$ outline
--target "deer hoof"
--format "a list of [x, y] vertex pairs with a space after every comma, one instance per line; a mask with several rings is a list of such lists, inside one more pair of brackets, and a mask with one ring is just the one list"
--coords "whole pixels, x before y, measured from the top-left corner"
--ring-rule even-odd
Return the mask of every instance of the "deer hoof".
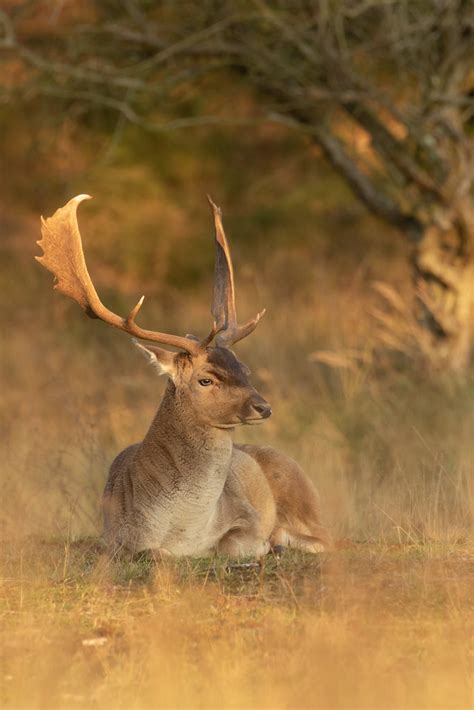
[[276, 545], [272, 546], [268, 554], [272, 554], [278, 558], [282, 556], [286, 548], [282, 545]]

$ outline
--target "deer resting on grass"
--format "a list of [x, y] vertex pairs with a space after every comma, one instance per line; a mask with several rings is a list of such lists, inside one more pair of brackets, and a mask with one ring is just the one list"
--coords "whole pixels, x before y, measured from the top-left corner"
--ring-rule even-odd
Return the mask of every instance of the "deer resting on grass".
[[125, 319], [117, 315], [101, 303], [86, 267], [77, 220], [77, 207], [88, 195], [79, 195], [42, 222], [42, 239], [38, 242], [44, 253], [35, 258], [55, 276], [55, 289], [76, 301], [90, 317], [97, 318], [141, 340], [176, 348], [178, 353], [155, 345], [136, 343], [168, 382], [160, 407], [143, 441], [129, 446], [118, 455], [110, 469], [103, 496], [104, 536], [111, 554], [150, 551], [154, 554], [203, 556], [214, 551], [233, 557], [265, 554], [275, 547], [295, 547], [314, 552], [323, 550], [330, 537], [321, 524], [317, 492], [297, 463], [284, 454], [270, 447], [233, 444], [232, 433], [237, 425], [261, 423], [271, 415], [270, 404], [251, 386], [249, 369], [233, 354], [232, 346], [254, 331], [263, 312], [243, 325], [237, 324], [232, 261], [221, 219], [221, 210], [210, 200], [215, 228], [216, 263], [212, 313], [215, 322], [209, 335], [202, 340], [142, 329], [135, 320], [143, 301], [143, 296]]

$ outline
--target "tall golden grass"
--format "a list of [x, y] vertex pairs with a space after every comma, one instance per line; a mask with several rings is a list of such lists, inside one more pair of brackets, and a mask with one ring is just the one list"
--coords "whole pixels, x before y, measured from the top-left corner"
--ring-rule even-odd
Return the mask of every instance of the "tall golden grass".
[[427, 708], [468, 708], [472, 694], [472, 605], [471, 592], [472, 548], [419, 545], [358, 545], [311, 561], [303, 555], [293, 555], [279, 562], [268, 558], [260, 570], [231, 570], [215, 560], [166, 563], [147, 578], [139, 567], [113, 574], [97, 565], [94, 543], [67, 541], [9, 547], [2, 552], [4, 578], [1, 595], [3, 628], [0, 694], [4, 708], [308, 708]]
[[[379, 301], [365, 270], [334, 275], [324, 257], [311, 264], [306, 253], [296, 249], [267, 254], [264, 263], [252, 263], [250, 254], [238, 267], [238, 306], [243, 318], [264, 305], [269, 310], [256, 333], [237, 347], [239, 356], [252, 367], [255, 384], [273, 404], [274, 416], [259, 430], [238, 429], [236, 439], [281, 447], [300, 461], [321, 491], [324, 516], [336, 537], [393, 541], [457, 540], [465, 538], [471, 529], [474, 498], [472, 478], [474, 412], [471, 404], [473, 380], [456, 384], [419, 369], [408, 357], [387, 356], [386, 343], [381, 343], [371, 311]], [[51, 276], [30, 259], [35, 251], [32, 231], [31, 246], [2, 271], [2, 288], [12, 306], [2, 311], [7, 336], [2, 352], [4, 379], [1, 407], [5, 427], [3, 477], [7, 503], [2, 512], [4, 534], [39, 532], [43, 534], [98, 534], [100, 530], [99, 500], [108, 465], [121, 448], [142, 438], [160, 401], [163, 385], [125, 336], [99, 322], [87, 319], [76, 305], [53, 293]], [[158, 291], [149, 280], [142, 289], [151, 289], [141, 316], [143, 324], [172, 331], [206, 333], [210, 326], [211, 272], [203, 284], [192, 289]], [[115, 289], [108, 288], [109, 276], [92, 257], [91, 269], [108, 304], [124, 313], [140, 293], [138, 283], [130, 292], [115, 271]], [[399, 278], [397, 262], [392, 280]]]
[[[96, 543], [101, 530], [100, 499], [108, 465], [119, 450], [142, 437], [160, 400], [163, 385], [125, 336], [83, 316], [78, 307], [53, 294], [51, 278], [33, 262], [33, 227], [27, 223], [21, 249], [7, 253], [0, 276], [4, 295], [1, 412], [3, 426], [1, 535], [3, 568], [2, 601], [4, 655], [0, 672], [1, 706], [12, 708], [466, 708], [472, 688], [472, 602], [469, 589], [474, 501], [472, 380], [459, 385], [416, 369], [408, 351], [387, 356], [387, 342], [382, 349], [371, 312], [380, 302], [370, 283], [375, 276], [404, 288], [402, 261], [379, 251], [356, 267], [350, 259], [334, 270], [334, 256], [322, 247], [314, 254], [303, 244], [276, 250], [237, 249], [238, 305], [243, 318], [266, 305], [268, 312], [255, 334], [238, 347], [238, 355], [252, 367], [255, 384], [273, 404], [274, 415], [263, 428], [236, 431], [236, 439], [275, 445], [297, 458], [320, 489], [324, 519], [339, 544], [318, 562], [302, 556], [267, 561], [263, 570], [226, 570], [224, 561], [169, 563], [149, 575], [139, 566], [126, 570], [105, 570]], [[151, 327], [204, 334], [209, 327], [210, 277], [185, 289], [156, 287], [152, 273], [131, 268], [131, 277], [122, 270], [134, 255], [104, 265], [102, 247], [85, 238], [91, 270], [105, 301], [121, 312], [148, 290], [140, 322]], [[158, 275], [166, 253], [156, 252]]]

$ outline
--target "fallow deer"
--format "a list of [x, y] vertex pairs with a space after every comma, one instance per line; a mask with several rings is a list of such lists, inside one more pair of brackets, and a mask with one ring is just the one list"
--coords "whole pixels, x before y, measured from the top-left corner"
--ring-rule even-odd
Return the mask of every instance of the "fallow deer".
[[209, 199], [214, 219], [216, 256], [212, 314], [215, 322], [209, 335], [202, 340], [142, 329], [136, 323], [136, 316], [143, 302], [143, 296], [125, 319], [105, 307], [99, 298], [86, 267], [77, 219], [77, 207], [89, 195], [78, 195], [42, 223], [42, 255], [35, 258], [55, 276], [55, 289], [76, 301], [90, 317], [97, 318], [139, 339], [177, 348], [175, 352], [153, 345], [137, 344], [159, 371], [169, 379], [160, 407], [143, 441], [129, 446], [117, 456], [110, 469], [103, 498], [105, 540], [112, 554], [122, 551], [131, 554], [145, 550], [163, 554], [200, 556], [215, 551], [234, 557], [250, 555], [261, 556], [277, 546], [292, 546], [319, 553], [327, 544], [330, 537], [320, 521], [318, 495], [312, 483], [295, 461], [271, 447], [233, 444], [232, 433], [237, 425], [260, 423], [271, 415], [270, 404], [251, 386], [249, 369], [238, 359], [230, 347], [254, 331], [263, 312], [243, 325], [238, 325], [235, 306], [233, 267], [219, 208]]

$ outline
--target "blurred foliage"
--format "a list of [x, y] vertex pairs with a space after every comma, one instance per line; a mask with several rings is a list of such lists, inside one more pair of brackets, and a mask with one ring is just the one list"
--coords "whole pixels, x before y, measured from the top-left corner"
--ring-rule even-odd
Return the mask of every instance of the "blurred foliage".
[[[373, 223], [340, 181], [302, 138], [283, 129], [263, 127], [244, 133], [219, 127], [155, 134], [147, 133], [133, 126], [117, 125], [111, 133], [58, 120], [58, 127], [42, 121], [41, 112], [32, 119], [18, 105], [2, 111], [0, 143], [9, 168], [2, 173], [1, 189], [4, 219], [20, 214], [23, 219], [36, 219], [39, 214], [49, 215], [74, 194], [87, 191], [97, 199], [81, 208], [80, 219], [90, 267], [106, 285], [121, 278], [121, 290], [173, 286], [181, 288], [210, 276], [212, 268], [211, 222], [205, 196], [208, 192], [223, 206], [226, 227], [237, 257], [257, 265], [281, 250], [314, 260], [324, 254], [352, 271], [362, 259], [403, 254], [403, 245], [395, 244], [389, 229], [385, 229], [386, 239], [373, 229]], [[6, 249], [16, 253], [26, 247], [20, 230], [7, 240]], [[302, 284], [298, 274], [294, 281]]]
[[[243, 320], [264, 306], [268, 310], [256, 334], [238, 346], [238, 355], [252, 367], [255, 384], [273, 404], [275, 415], [260, 431], [240, 430], [239, 438], [273, 444], [299, 459], [321, 489], [325, 517], [336, 532], [364, 538], [397, 535], [402, 526], [415, 539], [464, 537], [472, 522], [472, 382], [467, 378], [461, 386], [416, 365], [412, 348], [396, 352], [378, 339], [379, 325], [373, 314], [381, 295], [372, 288], [374, 280], [388, 282], [410, 312], [409, 246], [390, 228], [370, 216], [324, 159], [318, 147], [285, 126], [254, 121], [246, 124], [211, 124], [164, 131], [146, 131], [106, 108], [84, 109], [83, 103], [36, 95], [26, 104], [18, 99], [0, 104], [0, 150], [5, 164], [0, 174], [0, 288], [8, 307], [1, 310], [0, 323], [8, 337], [0, 357], [3, 375], [2, 408], [5, 490], [11, 501], [3, 527], [10, 533], [23, 510], [26, 531], [52, 529], [96, 532], [99, 528], [98, 503], [107, 465], [120, 448], [143, 436], [159, 400], [162, 387], [122, 335], [84, 317], [76, 305], [52, 292], [52, 279], [34, 261], [40, 214], [49, 215], [74, 194], [89, 193], [96, 199], [81, 206], [79, 217], [89, 269], [103, 300], [116, 312], [125, 313], [143, 292], [147, 295], [139, 323], [173, 333], [208, 333], [213, 255], [211, 219], [205, 197], [207, 192], [223, 207], [224, 221], [235, 259], [238, 310]], [[239, 117], [252, 116], [257, 97], [242, 80], [206, 84], [206, 92], [194, 92], [161, 109], [170, 118], [179, 116], [184, 101], [191, 117], [218, 104], [234, 108]], [[82, 13], [86, 4], [65, 3], [67, 13]], [[48, 29], [51, 6], [45, 3], [44, 30]], [[69, 52], [80, 51], [69, 38]]]
[[[473, 376], [459, 382], [423, 367], [414, 357], [409, 247], [390, 226], [371, 217], [308, 137], [281, 124], [260, 121], [258, 93], [243, 77], [218, 66], [213, 77], [200, 76], [200, 61], [194, 62], [198, 83], [172, 87], [178, 65], [171, 55], [168, 83], [158, 85], [153, 98], [109, 86], [107, 98], [128, 100], [155, 123], [155, 131], [128, 120], [120, 109], [71, 92], [87, 88], [61, 68], [53, 74], [23, 63], [8, 48], [0, 57], [0, 288], [5, 306], [0, 310], [2, 395], [0, 405], [2, 506], [0, 532], [3, 544], [5, 640], [2, 699], [10, 706], [106, 707], [200, 705], [303, 706], [310, 697], [328, 707], [414, 703], [428, 707], [447, 701], [464, 707], [469, 693], [467, 614], [472, 606], [470, 582], [474, 501]], [[275, 446], [297, 459], [320, 490], [323, 519], [338, 541], [338, 550], [321, 560], [293, 554], [244, 571], [204, 560], [182, 560], [157, 568], [154, 584], [143, 561], [116, 569], [114, 578], [100, 566], [101, 496], [109, 464], [122, 448], [144, 437], [165, 386], [123, 334], [85, 317], [76, 304], [52, 292], [52, 276], [37, 266], [39, 220], [81, 192], [95, 197], [80, 208], [79, 218], [89, 270], [105, 304], [122, 315], [145, 293], [140, 325], [170, 332], [203, 335], [209, 331], [213, 262], [212, 229], [206, 193], [221, 205], [235, 261], [238, 311], [243, 320], [264, 306], [268, 310], [256, 333], [236, 346], [237, 355], [251, 367], [254, 385], [272, 404], [274, 415], [262, 426], [237, 429], [236, 440]], [[32, 51], [93, 74], [97, 67], [132, 67], [139, 76], [151, 70], [157, 47], [114, 38], [126, 19], [137, 31], [146, 32], [133, 8], [160, 19], [164, 40], [176, 40], [172, 20], [181, 15], [181, 31], [210, 12], [218, 22], [235, 2], [178, 3], [166, 0], [3, 1], [0, 11], [19, 19], [19, 39]], [[451, 3], [330, 0], [315, 2], [275, 3], [285, 14], [305, 7], [366, 9], [371, 17], [404, 5], [408, 18]], [[379, 185], [385, 181], [361, 131], [343, 132], [353, 156], [361, 146]], [[402, 317], [383, 340], [380, 320], [391, 321], [382, 305], [392, 302]], [[421, 51], [437, 38], [435, 20], [428, 42], [416, 23], [411, 34]], [[425, 70], [407, 53], [402, 62], [412, 75]], [[198, 123], [204, 113], [236, 120]], [[108, 39], [99, 26], [104, 17], [111, 23]], [[189, 122], [163, 131], [163, 123], [182, 120]], [[259, 9], [264, 3], [237, 3]], [[356, 19], [348, 24], [354, 40]]]
[[[276, 1], [188, 2], [129, 0], [122, 2], [8, 2], [0, 13], [0, 91], [4, 152], [9, 164], [22, 165], [21, 178], [8, 174], [11, 202], [25, 201], [37, 211], [55, 207], [73, 192], [108, 192], [96, 221], [106, 233], [105, 213], [117, 227], [113, 250], [105, 238], [96, 251], [111, 280], [126, 267], [129, 284], [157, 280], [170, 286], [196, 285], [211, 265], [199, 237], [206, 229], [201, 195], [209, 191], [224, 207], [228, 226], [238, 237], [243, 253], [252, 251], [259, 262], [276, 249], [299, 250], [307, 259], [319, 258], [324, 245], [351, 268], [375, 247], [376, 237], [388, 245], [395, 233], [364, 218], [349, 189], [370, 212], [411, 239], [413, 282], [404, 281], [413, 321], [419, 325], [418, 359], [435, 371], [446, 370], [465, 376], [470, 364], [472, 345], [472, 153], [474, 11], [469, 0], [379, 3], [375, 0]], [[358, 239], [364, 224], [372, 226], [374, 237]], [[151, 204], [160, 202], [160, 215], [153, 214]], [[154, 234], [166, 235], [158, 248]], [[330, 175], [329, 165], [345, 183]], [[395, 254], [404, 247], [386, 247]]]

